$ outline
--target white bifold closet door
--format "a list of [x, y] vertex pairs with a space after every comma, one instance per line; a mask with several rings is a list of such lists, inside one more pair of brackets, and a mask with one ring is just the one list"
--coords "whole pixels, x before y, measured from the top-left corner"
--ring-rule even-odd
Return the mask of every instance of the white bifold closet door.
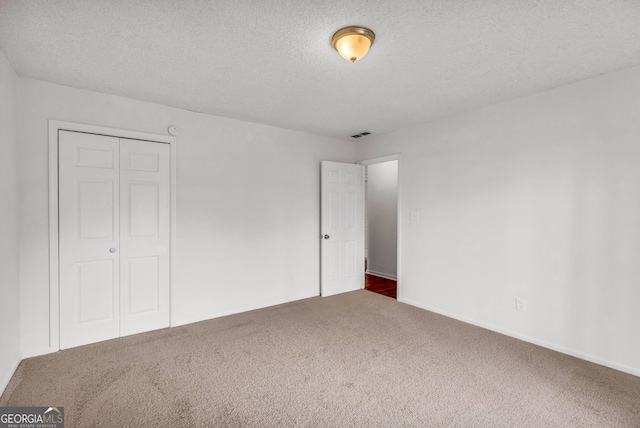
[[60, 348], [62, 349], [170, 326], [169, 282], [170, 192], [170, 149], [168, 144], [158, 143], [67, 131], [59, 131], [59, 252]]

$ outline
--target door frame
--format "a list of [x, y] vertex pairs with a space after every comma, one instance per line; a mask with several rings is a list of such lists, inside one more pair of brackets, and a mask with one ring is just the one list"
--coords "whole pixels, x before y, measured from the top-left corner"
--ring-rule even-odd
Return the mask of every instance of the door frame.
[[176, 227], [176, 138], [172, 136], [147, 133], [135, 131], [55, 120], [49, 120], [48, 125], [49, 153], [49, 299], [50, 303], [49, 314], [49, 344], [50, 352], [60, 351], [59, 332], [59, 244], [58, 169], [58, 149], [59, 131], [68, 131], [102, 135], [114, 137], [168, 144], [170, 145], [170, 214], [169, 255], [169, 282], [170, 326], [173, 326], [172, 306], [171, 302], [174, 252], [174, 247]]
[[[396, 253], [397, 261], [397, 275], [396, 273], [397, 293], [396, 300], [401, 302], [401, 278], [402, 274], [401, 263], [402, 258], [401, 257], [401, 229], [402, 222], [401, 201], [401, 153], [396, 153], [390, 155], [367, 159], [356, 162], [357, 163], [365, 166], [397, 160], [398, 164], [397, 191], [397, 249]], [[366, 216], [366, 205], [365, 203], [364, 215]]]

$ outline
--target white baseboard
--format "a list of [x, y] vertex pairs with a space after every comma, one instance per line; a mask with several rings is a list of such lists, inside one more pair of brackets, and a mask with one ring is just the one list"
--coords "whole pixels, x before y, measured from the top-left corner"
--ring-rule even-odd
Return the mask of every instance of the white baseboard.
[[521, 334], [516, 332], [480, 322], [427, 305], [422, 304], [399, 296], [398, 301], [407, 304], [461, 321], [470, 324], [508, 336], [546, 348], [565, 354], [611, 368], [640, 377], [640, 369], [621, 364], [596, 357], [573, 350], [560, 345], [553, 344], [530, 336]]
[[397, 280], [397, 276], [370, 270], [366, 270], [366, 274], [372, 275], [374, 276], [381, 277], [387, 279], [396, 281]]
[[10, 369], [8, 373], [6, 373], [0, 381], [0, 394], [1, 396], [4, 392], [15, 372], [17, 368], [22, 360], [22, 355], [18, 354], [12, 365], [11, 364]]
[[198, 317], [189, 318], [172, 322], [171, 327], [176, 327], [194, 323], [236, 314], [283, 304], [314, 297], [318, 297], [319, 293], [318, 294], [297, 296], [292, 299], [275, 300], [254, 305], [250, 305], [232, 310], [213, 313]]
[[23, 349], [22, 355], [22, 359], [25, 359], [39, 356], [53, 353], [59, 351], [59, 349], [58, 348], [54, 349], [55, 348], [46, 347], [48, 348], [41, 348], [29, 350], [30, 349], [24, 350]]

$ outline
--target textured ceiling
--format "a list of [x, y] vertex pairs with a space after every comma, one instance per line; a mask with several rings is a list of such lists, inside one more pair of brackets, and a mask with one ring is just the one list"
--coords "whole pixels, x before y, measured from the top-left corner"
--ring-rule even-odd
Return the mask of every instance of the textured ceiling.
[[[341, 138], [366, 130], [378, 134], [414, 126], [437, 118], [640, 64], [640, 0], [342, 0], [263, 0], [259, 1], [153, 0], [0, 0], [0, 48], [20, 76], [223, 116]], [[353, 65], [340, 57], [330, 45], [332, 33], [346, 25], [363, 25], [376, 32], [376, 42], [366, 57]]]

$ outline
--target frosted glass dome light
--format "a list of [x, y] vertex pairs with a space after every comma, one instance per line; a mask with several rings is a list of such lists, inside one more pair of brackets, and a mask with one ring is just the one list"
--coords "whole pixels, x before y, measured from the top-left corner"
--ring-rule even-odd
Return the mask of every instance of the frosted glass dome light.
[[352, 62], [352, 63], [360, 59], [365, 56], [375, 40], [375, 34], [369, 29], [361, 27], [347, 27], [337, 31], [333, 36], [332, 40], [332, 44], [342, 57]]

